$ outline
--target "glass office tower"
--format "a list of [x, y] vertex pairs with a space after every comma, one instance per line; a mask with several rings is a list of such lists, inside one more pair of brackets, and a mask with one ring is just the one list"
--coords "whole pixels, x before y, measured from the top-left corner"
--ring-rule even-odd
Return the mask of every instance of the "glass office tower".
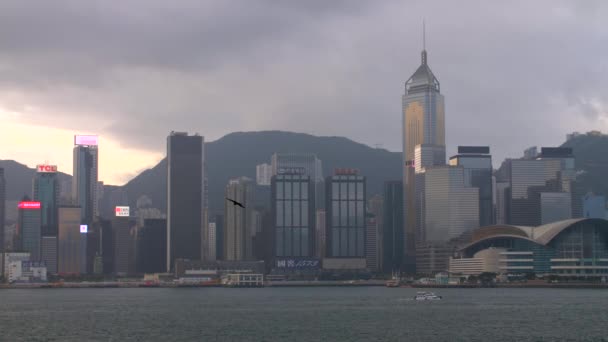
[[60, 185], [56, 175], [56, 171], [49, 171], [52, 170], [56, 170], [56, 167], [44, 168], [44, 165], [38, 165], [38, 171], [33, 181], [33, 200], [41, 202], [41, 213], [42, 235], [45, 236], [57, 236], [57, 207], [59, 202], [60, 192]]
[[360, 258], [365, 257], [365, 231], [366, 223], [365, 221], [366, 181], [365, 177], [358, 175], [358, 171], [351, 169], [337, 169], [334, 176], [328, 177], [326, 181], [326, 209], [327, 215], [326, 220], [327, 244], [329, 252], [327, 256], [335, 258]]
[[283, 171], [272, 178], [272, 209], [274, 214], [275, 238], [275, 257], [309, 257], [314, 255], [315, 209], [315, 191], [314, 184], [309, 176], [303, 173]]
[[167, 163], [168, 167], [167, 190], [167, 272], [174, 267], [174, 260], [180, 258], [194, 260], [201, 260], [201, 240], [203, 225], [204, 191], [204, 138], [197, 134], [190, 136], [186, 133], [172, 132], [167, 139]]

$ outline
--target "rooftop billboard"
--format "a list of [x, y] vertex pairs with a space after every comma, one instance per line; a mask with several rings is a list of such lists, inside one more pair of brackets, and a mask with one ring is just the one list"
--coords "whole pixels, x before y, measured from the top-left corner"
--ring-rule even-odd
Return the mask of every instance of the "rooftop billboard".
[[98, 144], [98, 136], [96, 135], [75, 135], [74, 138], [74, 144], [76, 145], [93, 146], [97, 146]]

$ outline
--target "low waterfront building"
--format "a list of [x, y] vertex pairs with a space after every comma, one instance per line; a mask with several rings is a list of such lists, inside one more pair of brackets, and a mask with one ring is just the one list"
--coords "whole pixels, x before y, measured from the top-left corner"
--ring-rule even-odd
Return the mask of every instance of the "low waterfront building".
[[290, 257], [286, 258], [274, 258], [270, 274], [274, 276], [283, 276], [290, 279], [313, 279], [319, 276], [321, 269], [321, 260], [317, 258], [293, 258]]
[[506, 253], [518, 253], [516, 252], [506, 252], [506, 249], [502, 248], [498, 248], [490, 247], [492, 248], [485, 249], [478, 252], [471, 258], [450, 258], [449, 263], [449, 270], [451, 274], [468, 275], [478, 275], [485, 272], [494, 273], [500, 273], [500, 260], [505, 257]]
[[322, 261], [322, 268], [325, 270], [363, 270], [367, 268], [366, 262], [366, 258], [324, 258]]
[[[47, 280], [46, 276], [48, 271], [44, 262], [34, 261], [19, 261], [16, 263], [21, 264], [16, 267], [21, 268], [21, 275], [15, 279], [12, 280], [16, 282], [33, 283], [45, 283]], [[8, 282], [12, 282], [10, 278]]]
[[603, 219], [582, 218], [559, 221], [536, 227], [501, 225], [483, 227], [474, 231], [471, 238], [471, 242], [459, 250], [459, 259], [452, 259], [450, 263], [450, 272], [476, 274], [486, 271], [494, 271], [501, 274], [528, 273], [574, 277], [608, 277], [608, 221]]
[[264, 287], [264, 278], [263, 274], [254, 274], [236, 273], [234, 274], [227, 274], [222, 277], [222, 285], [229, 287]]
[[17, 282], [21, 283], [38, 282], [47, 282], [47, 269], [44, 262], [34, 261], [30, 261], [31, 255], [29, 252], [11, 252], [3, 254], [4, 264], [3, 276], [8, 283], [13, 283]]
[[[265, 267], [264, 261], [203, 261], [197, 260], [177, 259], [175, 265], [175, 277], [178, 278], [182, 277], [188, 274], [192, 275], [197, 274], [202, 274], [209, 275], [214, 274], [218, 276], [231, 273], [264, 273]], [[202, 272], [204, 271], [212, 271], [210, 272]]]
[[29, 261], [30, 259], [30, 253], [28, 252], [6, 252], [8, 253], [3, 253], [3, 261], [4, 269], [2, 270], [2, 274], [5, 279], [9, 279], [9, 273], [11, 269], [10, 264], [13, 262]]

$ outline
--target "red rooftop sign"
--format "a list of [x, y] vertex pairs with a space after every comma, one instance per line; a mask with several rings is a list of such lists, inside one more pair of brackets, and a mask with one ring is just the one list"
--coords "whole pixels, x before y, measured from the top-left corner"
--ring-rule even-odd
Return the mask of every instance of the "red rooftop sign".
[[53, 173], [57, 172], [57, 166], [55, 165], [50, 165], [40, 164], [42, 165], [37, 165], [37, 172], [42, 173]]
[[41, 204], [42, 203], [38, 202], [29, 201], [19, 202], [18, 207], [20, 209], [39, 209], [41, 208]]

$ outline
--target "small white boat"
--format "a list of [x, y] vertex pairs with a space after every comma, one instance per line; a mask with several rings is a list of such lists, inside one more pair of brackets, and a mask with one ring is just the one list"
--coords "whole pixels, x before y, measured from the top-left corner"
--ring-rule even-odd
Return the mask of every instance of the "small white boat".
[[432, 292], [417, 292], [416, 296], [413, 298], [418, 301], [431, 300], [441, 300], [442, 298], [443, 297], [439, 296]]

